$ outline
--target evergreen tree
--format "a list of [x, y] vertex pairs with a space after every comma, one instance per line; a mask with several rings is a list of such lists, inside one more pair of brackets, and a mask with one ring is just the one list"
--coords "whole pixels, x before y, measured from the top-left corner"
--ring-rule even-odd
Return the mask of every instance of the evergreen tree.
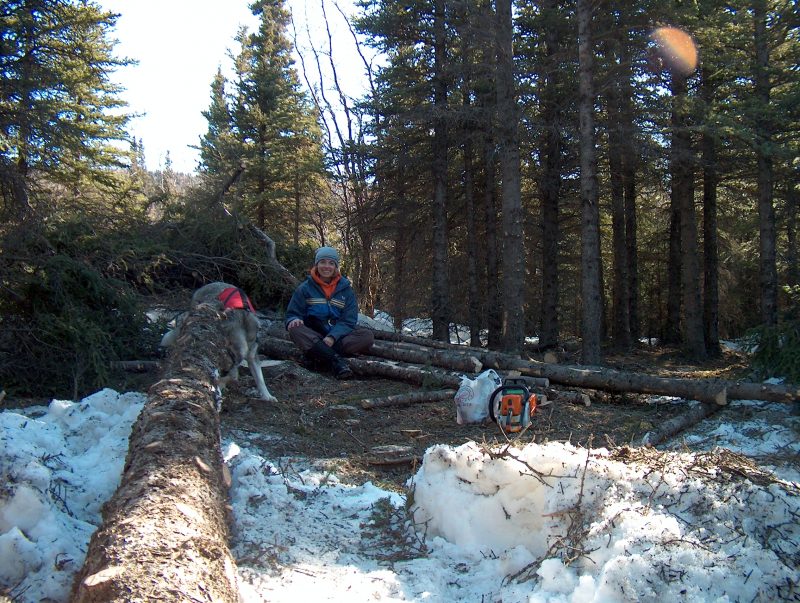
[[208, 109], [202, 113], [208, 124], [208, 130], [201, 140], [200, 147], [200, 159], [201, 171], [222, 176], [234, 173], [241, 163], [242, 159], [242, 145], [233, 130], [233, 123], [226, 91], [227, 82], [220, 69], [218, 70], [211, 84], [211, 101]]
[[128, 118], [116, 110], [125, 105], [117, 96], [120, 90], [109, 80], [112, 70], [129, 62], [112, 56], [113, 44], [107, 37], [118, 16], [102, 10], [92, 2], [73, 0], [13, 0], [0, 3], [0, 165], [0, 188], [8, 210], [22, 218], [30, 209], [31, 178], [34, 174], [54, 182], [73, 183], [88, 175], [99, 177], [108, 166], [120, 165], [121, 152], [113, 142], [126, 139], [124, 128]]
[[258, 31], [251, 33], [243, 30], [236, 36], [242, 50], [234, 59], [235, 77], [228, 92], [225, 79], [219, 71], [212, 82], [210, 107], [204, 114], [210, 126], [201, 143], [201, 170], [224, 181], [235, 180], [237, 193], [243, 211], [259, 228], [267, 228], [274, 237], [285, 239], [296, 238], [299, 222], [303, 220], [298, 211], [298, 200], [317, 193], [320, 187], [320, 177], [323, 172], [319, 128], [308, 100], [301, 90], [291, 54], [292, 46], [285, 33], [290, 17], [281, 0], [259, 0], [251, 5], [252, 13], [260, 18]]

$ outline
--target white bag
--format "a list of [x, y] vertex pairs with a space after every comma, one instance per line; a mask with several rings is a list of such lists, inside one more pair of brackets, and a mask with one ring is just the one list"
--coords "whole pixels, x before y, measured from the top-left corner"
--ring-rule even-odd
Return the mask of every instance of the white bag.
[[461, 379], [461, 384], [455, 396], [456, 412], [456, 418], [459, 425], [467, 423], [476, 423], [481, 422], [489, 417], [489, 398], [496, 389], [502, 385], [502, 380], [496, 371], [490, 369], [480, 373], [474, 380], [464, 375]]

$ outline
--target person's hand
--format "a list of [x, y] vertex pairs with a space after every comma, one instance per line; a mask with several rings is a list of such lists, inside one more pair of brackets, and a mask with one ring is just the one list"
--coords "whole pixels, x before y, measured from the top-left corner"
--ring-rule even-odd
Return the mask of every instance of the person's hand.
[[303, 321], [300, 319], [292, 319], [287, 325], [287, 329], [291, 329], [299, 326], [303, 324]]
[[323, 340], [325, 344], [329, 347], [333, 346], [335, 342], [334, 338], [330, 336], [326, 336]]

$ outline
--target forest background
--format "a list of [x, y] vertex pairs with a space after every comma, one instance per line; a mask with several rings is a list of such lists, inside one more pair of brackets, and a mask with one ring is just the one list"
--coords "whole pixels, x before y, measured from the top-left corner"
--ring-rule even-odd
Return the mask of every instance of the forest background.
[[[694, 361], [719, 354], [719, 339], [747, 336], [758, 346], [753, 365], [761, 377], [776, 374], [800, 381], [800, 287], [797, 252], [797, 202], [800, 172], [800, 11], [792, 0], [665, 2], [575, 0], [512, 4], [511, 0], [364, 0], [350, 22], [354, 43], [381, 54], [380, 66], [361, 53], [370, 87], [362, 97], [352, 99], [337, 84], [337, 46], [324, 35], [298, 65], [292, 60], [292, 21], [281, 0], [252, 2], [260, 27], [237, 35], [232, 77], [219, 72], [209, 84], [208, 130], [199, 142], [201, 163], [195, 174], [146, 170], [143, 142], [128, 135], [125, 108], [111, 74], [129, 61], [114, 54], [113, 30], [117, 17], [88, 0], [2, 0], [0, 9], [0, 385], [17, 395], [84, 395], [113, 381], [110, 360], [153, 357], [164, 323], [148, 321], [145, 311], [156, 300], [212, 280], [232, 281], [249, 292], [259, 308], [282, 311], [294, 282], [308, 268], [317, 245], [337, 245], [364, 312], [387, 311], [399, 327], [406, 317], [430, 317], [435, 338], [447, 340], [455, 323], [469, 326], [472, 344], [521, 353], [527, 335], [537, 335], [541, 349], [577, 339], [584, 364], [601, 364], [608, 350], [629, 351], [643, 336], [679, 346]], [[344, 16], [334, 3], [320, 0], [325, 15]]]

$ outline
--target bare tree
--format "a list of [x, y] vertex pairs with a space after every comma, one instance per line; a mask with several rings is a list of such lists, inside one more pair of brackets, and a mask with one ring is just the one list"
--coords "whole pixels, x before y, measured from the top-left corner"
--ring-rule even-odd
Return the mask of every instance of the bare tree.
[[[334, 185], [329, 189], [332, 196], [339, 199], [341, 212], [339, 228], [345, 253], [352, 262], [354, 287], [358, 291], [362, 312], [371, 313], [374, 307], [376, 291], [376, 263], [374, 257], [374, 231], [373, 198], [376, 188], [370, 183], [371, 177], [365, 142], [367, 120], [376, 118], [366, 114], [345, 91], [339, 76], [327, 0], [320, 0], [320, 8], [325, 26], [324, 50], [315, 46], [310, 30], [306, 29], [316, 80], [312, 83], [304, 53], [299, 53], [302, 73], [323, 127], [324, 144]], [[364, 53], [359, 40], [343, 10], [334, 1], [333, 5], [349, 28], [356, 50], [364, 65], [364, 71], [373, 90], [372, 65]], [[297, 33], [293, 38], [297, 47]], [[334, 98], [329, 97], [330, 90]]]

